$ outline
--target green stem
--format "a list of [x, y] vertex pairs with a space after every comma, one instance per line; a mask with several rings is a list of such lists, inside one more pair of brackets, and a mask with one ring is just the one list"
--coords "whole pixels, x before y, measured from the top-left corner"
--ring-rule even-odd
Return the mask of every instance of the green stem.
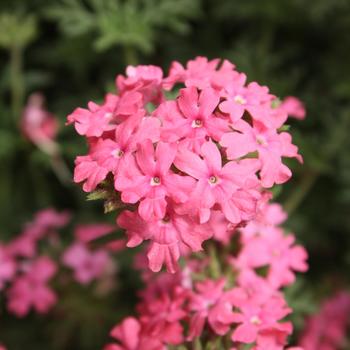
[[296, 189], [291, 195], [285, 203], [284, 205], [284, 209], [290, 214], [295, 211], [295, 210], [300, 204], [304, 199], [311, 189], [316, 181], [319, 175], [319, 172], [313, 171], [309, 171], [304, 174], [304, 175], [300, 180], [299, 184], [295, 187]]
[[193, 350], [202, 350], [203, 348], [199, 337], [196, 337], [193, 342]]
[[136, 50], [131, 46], [125, 45], [124, 48], [124, 56], [125, 64], [128, 65], [132, 65], [134, 66], [138, 64], [138, 60]]
[[212, 242], [210, 243], [213, 243], [209, 245], [209, 250], [210, 262], [209, 266], [211, 277], [215, 279], [220, 278], [222, 275], [219, 258], [218, 259], [216, 247], [214, 243]]
[[11, 86], [12, 108], [12, 112], [14, 121], [15, 121], [16, 126], [18, 121], [22, 110], [24, 98], [24, 94], [23, 69], [23, 51], [20, 46], [14, 45], [11, 49], [11, 59], [10, 63], [11, 75]]

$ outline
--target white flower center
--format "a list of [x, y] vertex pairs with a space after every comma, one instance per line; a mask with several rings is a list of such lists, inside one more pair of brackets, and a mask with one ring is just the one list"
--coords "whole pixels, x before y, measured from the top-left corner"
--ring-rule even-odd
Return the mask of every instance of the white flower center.
[[117, 158], [121, 158], [124, 154], [124, 151], [123, 151], [119, 149], [116, 149], [111, 152], [113, 157]]
[[265, 137], [261, 135], [259, 135], [258, 137], [257, 135], [256, 141], [257, 139], [257, 143], [263, 146], [267, 146], [268, 144], [268, 143]]
[[241, 95], [237, 95], [234, 97], [234, 101], [238, 104], [239, 104], [243, 105], [247, 103], [246, 99], [242, 96]]
[[109, 112], [108, 112], [104, 114], [104, 118], [108, 120], [112, 119], [113, 115], [113, 113]]
[[157, 176], [153, 176], [155, 177], [152, 177], [150, 182], [151, 186], [159, 186], [161, 183], [161, 179]]
[[216, 176], [212, 175], [213, 176], [210, 176], [209, 180], [208, 180], [210, 184], [216, 184], [218, 182], [218, 178]]
[[250, 318], [250, 323], [254, 325], [260, 325], [262, 323], [261, 319], [257, 316], [256, 315]]
[[274, 249], [272, 252], [272, 255], [276, 257], [279, 257], [281, 254], [279, 250], [278, 249]]
[[191, 123], [192, 128], [199, 128], [203, 126], [202, 120], [198, 119], [194, 119], [196, 120], [193, 120], [192, 125]]
[[170, 216], [166, 214], [163, 218], [162, 221], [163, 224], [168, 224], [170, 221]]

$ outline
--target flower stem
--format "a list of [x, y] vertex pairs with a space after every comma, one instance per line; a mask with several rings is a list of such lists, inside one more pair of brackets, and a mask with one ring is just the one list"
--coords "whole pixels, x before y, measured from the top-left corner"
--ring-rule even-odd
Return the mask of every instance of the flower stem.
[[284, 204], [284, 209], [288, 212], [286, 213], [290, 214], [295, 211], [306, 196], [309, 192], [318, 178], [319, 172], [313, 171], [309, 171], [304, 174], [304, 175], [300, 180], [299, 184], [295, 187], [296, 189]]
[[124, 48], [124, 58], [126, 65], [133, 65], [133, 66], [137, 65], [138, 61], [137, 55], [135, 50], [133, 47], [129, 45], [125, 45]]
[[209, 246], [209, 252], [210, 260], [209, 267], [212, 278], [216, 279], [222, 276], [222, 270], [221, 272], [220, 262], [217, 254], [217, 250], [215, 245], [212, 241], [211, 244]]
[[23, 51], [21, 47], [16, 45], [13, 45], [10, 52], [11, 57], [10, 58], [11, 82], [12, 113], [14, 121], [16, 125], [19, 119], [20, 114], [23, 106], [24, 94], [23, 69]]

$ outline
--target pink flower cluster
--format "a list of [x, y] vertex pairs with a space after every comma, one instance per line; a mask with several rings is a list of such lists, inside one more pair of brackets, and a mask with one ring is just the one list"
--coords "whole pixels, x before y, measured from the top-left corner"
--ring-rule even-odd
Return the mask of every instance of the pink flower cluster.
[[[275, 185], [285, 183], [291, 176], [291, 171], [283, 161], [285, 157], [303, 161], [289, 133], [282, 130], [291, 109], [284, 104], [276, 106], [276, 97], [269, 92], [268, 88], [255, 82], [247, 83], [246, 75], [237, 71], [232, 63], [216, 59], [209, 61], [203, 57], [198, 57], [183, 66], [177, 62], [172, 63], [168, 77], [164, 77], [161, 68], [154, 66], [128, 66], [125, 76], [118, 76], [116, 80], [118, 94], [108, 94], [101, 105], [89, 101], [88, 109], [78, 108], [68, 116], [68, 124], [74, 124], [77, 132], [86, 137], [89, 147], [89, 154], [77, 157], [75, 164], [74, 181], [82, 184], [85, 192], [111, 188], [119, 200], [115, 207], [127, 207], [119, 216], [116, 223], [126, 231], [128, 239], [127, 246], [134, 247], [145, 241], [150, 241], [147, 254], [150, 269], [155, 272], [160, 271], [163, 265], [173, 274], [177, 271], [179, 258], [201, 250], [203, 242], [216, 235], [225, 227], [231, 232], [254, 218], [261, 203], [265, 201], [265, 191]], [[270, 242], [286, 249], [293, 243], [275, 233]], [[264, 259], [250, 264], [272, 263], [266, 246]], [[288, 275], [284, 284], [291, 280]]]
[[4, 291], [7, 298], [7, 310], [19, 317], [25, 317], [31, 309], [41, 314], [47, 313], [57, 301], [58, 297], [54, 290], [50, 287], [50, 283], [57, 274], [63, 271], [64, 265], [73, 270], [75, 280], [83, 285], [101, 277], [113, 263], [109, 251], [101, 248], [93, 250], [87, 245], [90, 240], [114, 231], [114, 226], [104, 224], [84, 225], [77, 226], [75, 230], [76, 241], [66, 248], [62, 246], [61, 238], [58, 231], [68, 225], [71, 215], [67, 212], [58, 212], [52, 209], [44, 209], [37, 213], [32, 221], [25, 225], [22, 232], [9, 242], [0, 244], [0, 291]]
[[[145, 255], [138, 258], [138, 265], [143, 267], [143, 277], [146, 287], [140, 294], [140, 301], [137, 307], [138, 317], [128, 317], [113, 328], [110, 335], [114, 338], [116, 343], [112, 343], [106, 346], [104, 350], [164, 350], [180, 344], [199, 341], [203, 346], [215, 343], [218, 349], [241, 349], [245, 344], [249, 344], [253, 350], [281, 350], [286, 348], [287, 338], [292, 333], [292, 324], [284, 318], [293, 311], [285, 301], [281, 288], [293, 283], [297, 271], [303, 272], [307, 269], [305, 249], [295, 244], [293, 235], [285, 235], [279, 225], [287, 216], [278, 205], [265, 203], [259, 207], [257, 216], [247, 226], [236, 231], [230, 245], [226, 244], [227, 239], [233, 234], [222, 224], [222, 233], [218, 235], [220, 243], [212, 243], [226, 248], [226, 252], [218, 256], [195, 256], [188, 258], [185, 266], [174, 274], [162, 273], [155, 275], [148, 272]], [[288, 348], [297, 350], [302, 348]]]
[[350, 325], [350, 294], [344, 291], [343, 292], [339, 292], [330, 298], [324, 301], [319, 312], [308, 319], [303, 333], [300, 340], [300, 345], [306, 350], [336, 350], [344, 348], [347, 330]]

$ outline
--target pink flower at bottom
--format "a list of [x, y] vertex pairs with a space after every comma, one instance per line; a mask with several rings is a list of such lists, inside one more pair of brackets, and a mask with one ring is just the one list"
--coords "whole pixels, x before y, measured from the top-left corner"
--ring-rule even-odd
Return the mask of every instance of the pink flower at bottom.
[[340, 348], [346, 337], [347, 328], [349, 327], [350, 323], [349, 317], [350, 311], [350, 294], [345, 291], [341, 291], [325, 301], [321, 307], [318, 313], [309, 317], [306, 323], [305, 329], [301, 337], [299, 344], [306, 350], [336, 350]]
[[233, 313], [231, 321], [239, 324], [232, 334], [232, 340], [235, 341], [249, 344], [255, 342], [260, 335], [264, 332], [269, 331], [277, 332], [282, 331], [286, 333], [287, 335], [291, 333], [292, 327], [290, 323], [279, 323], [278, 321], [282, 319], [289, 314], [292, 310], [286, 306], [284, 299], [282, 297], [274, 296], [262, 304], [256, 301], [252, 298], [243, 301], [237, 304], [237, 306], [241, 312], [239, 313]]
[[190, 310], [194, 312], [193, 316], [191, 317], [189, 329], [189, 334], [188, 339], [192, 341], [195, 337], [199, 337], [202, 333], [206, 320], [211, 314], [211, 308], [217, 303], [224, 293], [224, 288], [226, 283], [225, 279], [221, 279], [217, 281], [209, 280], [196, 284], [196, 292], [193, 293], [190, 300], [189, 305]]
[[116, 339], [120, 344], [109, 344], [105, 346], [103, 350], [165, 350], [165, 346], [156, 338], [151, 336], [148, 337], [142, 334], [142, 327], [139, 321], [132, 317], [128, 317], [119, 324], [114, 327], [110, 332], [110, 336]]

